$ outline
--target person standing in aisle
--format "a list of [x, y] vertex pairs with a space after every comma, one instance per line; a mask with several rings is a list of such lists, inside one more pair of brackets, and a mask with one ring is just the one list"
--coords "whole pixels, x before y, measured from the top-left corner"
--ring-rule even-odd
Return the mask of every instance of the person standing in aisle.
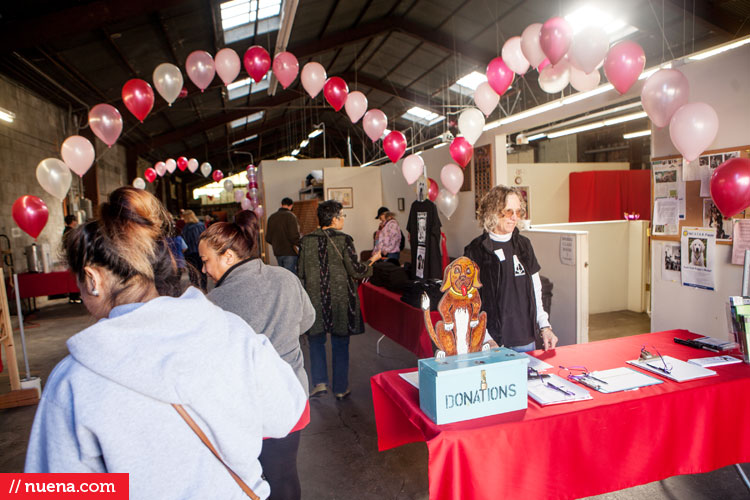
[[352, 237], [342, 232], [345, 216], [342, 212], [342, 203], [329, 199], [318, 206], [317, 214], [320, 227], [302, 238], [298, 275], [310, 298], [316, 312], [315, 322], [308, 332], [309, 336], [312, 385], [311, 397], [320, 396], [328, 391], [328, 381], [326, 355], [326, 338], [330, 333], [332, 349], [332, 389], [337, 399], [342, 400], [350, 394], [348, 383], [349, 351], [349, 336], [365, 332], [360, 307], [356, 281], [372, 275], [372, 263], [380, 259], [380, 252], [375, 252], [366, 264], [358, 261]]
[[267, 226], [267, 230], [265, 238], [267, 243], [271, 244], [275, 256], [280, 266], [285, 268], [296, 274], [297, 272], [298, 254], [298, 250], [300, 243], [300, 233], [299, 224], [297, 218], [292, 211], [293, 203], [292, 199], [285, 197], [281, 202], [281, 208], [268, 218]]
[[380, 207], [375, 218], [381, 222], [375, 234], [375, 244], [372, 252], [378, 251], [386, 258], [393, 262], [395, 265], [399, 265], [399, 259], [402, 246], [402, 233], [398, 222], [395, 217], [394, 213], [389, 211], [387, 207]]
[[185, 260], [191, 265], [188, 269], [191, 284], [198, 287], [205, 292], [207, 285], [207, 279], [206, 274], [202, 272], [203, 265], [199, 253], [198, 247], [200, 235], [206, 230], [204, 223], [200, 222], [192, 210], [184, 210], [180, 217], [186, 222], [182, 232], [183, 238], [188, 247], [184, 254]]
[[[199, 250], [206, 273], [216, 282], [216, 286], [206, 297], [223, 309], [236, 314], [246, 321], [255, 331], [268, 337], [277, 352], [293, 369], [306, 394], [308, 390], [308, 381], [299, 340], [300, 336], [314, 324], [315, 312], [306, 292], [296, 277], [276, 266], [266, 266], [257, 256], [257, 239], [259, 230], [257, 216], [251, 211], [244, 210], [235, 215], [235, 223], [215, 222], [200, 237]], [[264, 440], [259, 460], [262, 466], [265, 479], [271, 485], [271, 500], [300, 500], [301, 491], [297, 468], [297, 457], [301, 429], [283, 438]]]
[[543, 350], [555, 349], [558, 340], [549, 323], [549, 317], [542, 304], [542, 286], [539, 274], [540, 267], [529, 239], [519, 234], [517, 223], [526, 216], [520, 192], [516, 188], [499, 185], [491, 189], [480, 202], [478, 217], [485, 231], [465, 247], [464, 254], [479, 266], [482, 286], [479, 290], [483, 309], [487, 314], [487, 331], [496, 345], [503, 345], [519, 352], [526, 352], [536, 349], [536, 340], [539, 336]]

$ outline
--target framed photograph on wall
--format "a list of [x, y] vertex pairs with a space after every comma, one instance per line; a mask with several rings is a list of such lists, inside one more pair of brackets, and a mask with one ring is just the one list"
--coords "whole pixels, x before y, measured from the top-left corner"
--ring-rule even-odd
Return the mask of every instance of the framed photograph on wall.
[[327, 188], [327, 200], [334, 200], [340, 202], [345, 209], [349, 209], [353, 208], [353, 188], [349, 187], [337, 187], [333, 188]]
[[530, 190], [529, 186], [514, 186], [521, 192], [522, 198], [522, 207], [525, 209], [526, 215], [522, 218], [526, 220], [531, 220], [530, 205]]

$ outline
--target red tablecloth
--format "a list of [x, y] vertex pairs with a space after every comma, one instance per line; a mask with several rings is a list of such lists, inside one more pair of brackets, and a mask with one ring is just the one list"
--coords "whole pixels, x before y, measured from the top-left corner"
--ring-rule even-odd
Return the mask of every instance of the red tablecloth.
[[[66, 270], [66, 271], [47, 273], [22, 273], [18, 275], [18, 283], [20, 296], [22, 299], [41, 296], [63, 294], [79, 292], [75, 277], [71, 272]], [[9, 294], [9, 299], [12, 300], [13, 295]]]
[[[360, 285], [359, 290], [360, 301], [364, 320], [373, 328], [412, 352], [419, 358], [429, 357], [433, 356], [432, 344], [424, 324], [423, 311], [400, 300], [400, 295], [365, 281]], [[441, 319], [440, 313], [432, 310], [431, 317], [433, 324]]]
[[[633, 391], [605, 394], [590, 390], [594, 400], [542, 407], [530, 400], [528, 410], [440, 426], [434, 424], [419, 408], [418, 391], [397, 374], [411, 369], [381, 373], [371, 378], [379, 446], [383, 450], [411, 442], [426, 441], [429, 453], [429, 499], [567, 499], [595, 495], [663, 479], [674, 475], [705, 472], [732, 464], [750, 461], [750, 366], [743, 364], [714, 367], [719, 376], [679, 383], [670, 381]], [[663, 354], [685, 360], [714, 354], [673, 343], [672, 337], [695, 338], [684, 329], [563, 347], [546, 353], [537, 350], [534, 354], [554, 366], [585, 365], [590, 371], [624, 366], [626, 360], [637, 359], [641, 345], [654, 346]]]

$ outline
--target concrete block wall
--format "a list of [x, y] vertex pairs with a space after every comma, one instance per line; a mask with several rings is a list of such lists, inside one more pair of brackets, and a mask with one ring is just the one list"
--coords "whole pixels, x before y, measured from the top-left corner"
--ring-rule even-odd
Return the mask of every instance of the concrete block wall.
[[116, 143], [110, 148], [100, 140], [96, 138], [95, 148], [96, 152], [96, 162], [99, 188], [100, 202], [106, 201], [110, 193], [119, 187], [127, 185], [126, 156], [126, 151], [124, 147]]

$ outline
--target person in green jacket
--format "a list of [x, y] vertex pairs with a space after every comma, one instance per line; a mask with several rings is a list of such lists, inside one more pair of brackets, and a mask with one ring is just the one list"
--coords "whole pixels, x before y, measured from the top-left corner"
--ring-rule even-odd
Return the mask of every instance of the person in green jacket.
[[356, 280], [372, 276], [372, 263], [380, 259], [380, 252], [373, 254], [366, 264], [358, 261], [352, 237], [342, 232], [345, 218], [341, 203], [329, 199], [318, 206], [317, 214], [320, 227], [302, 238], [299, 260], [298, 275], [310, 298], [316, 313], [315, 322], [309, 331], [312, 390], [309, 397], [320, 396], [328, 391], [328, 381], [325, 343], [327, 335], [331, 334], [333, 383], [332, 389], [337, 399], [342, 400], [350, 394], [348, 383], [349, 347], [349, 335], [364, 333]]

